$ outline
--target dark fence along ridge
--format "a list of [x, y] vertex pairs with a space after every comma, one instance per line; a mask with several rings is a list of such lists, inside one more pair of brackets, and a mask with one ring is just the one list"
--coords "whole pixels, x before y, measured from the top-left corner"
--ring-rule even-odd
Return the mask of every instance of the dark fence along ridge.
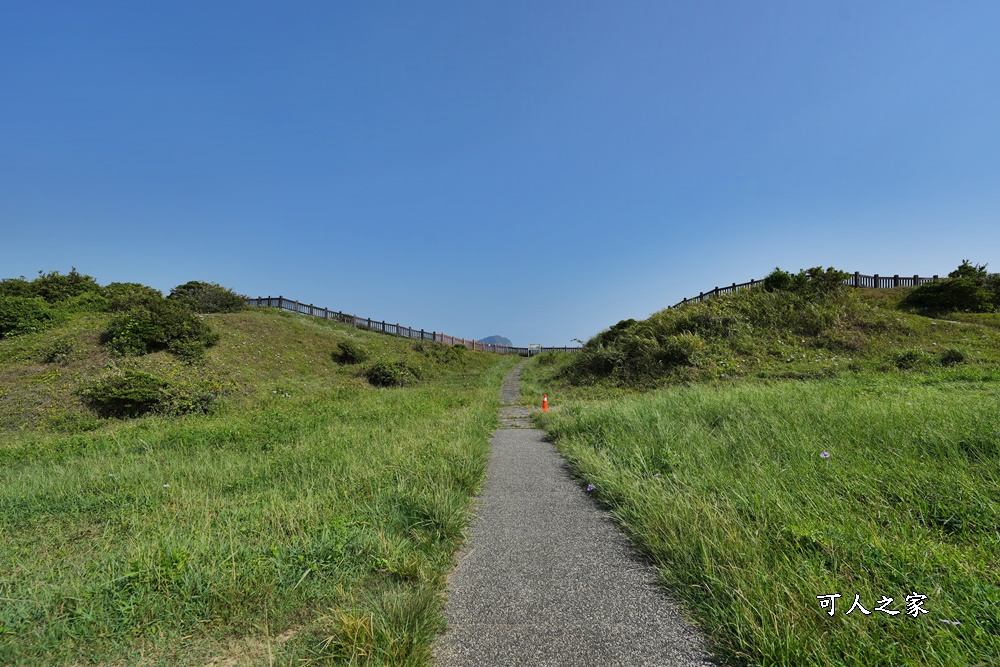
[[391, 323], [364, 318], [303, 303], [282, 297], [269, 297], [248, 298], [247, 302], [250, 307], [271, 307], [334, 321], [365, 330], [413, 339], [433, 341], [449, 345], [462, 345], [472, 350], [485, 351], [503, 354], [514, 354], [522, 356], [531, 356], [542, 352], [555, 351], [572, 352], [579, 351], [581, 347], [517, 347], [489, 344], [432, 331], [428, 331]]
[[[898, 287], [915, 287], [927, 283], [939, 280], [939, 276], [935, 275], [931, 277], [892, 275], [894, 276], [864, 275], [856, 272], [844, 281], [846, 285], [857, 288], [867, 288], [886, 289]], [[759, 287], [764, 280], [751, 280], [745, 283], [721, 287], [716, 286], [712, 291], [700, 293], [698, 297], [687, 298], [675, 304], [673, 308], [689, 303], [697, 303], [712, 297], [745, 289]]]
[[[250, 307], [270, 307], [339, 322], [365, 330], [413, 339], [433, 341], [449, 345], [462, 345], [472, 350], [528, 356], [550, 351], [577, 352], [581, 347], [518, 347], [489, 344], [436, 332], [404, 326], [400, 324], [374, 320], [327, 309], [285, 298], [271, 296], [246, 299]], [[891, 276], [865, 275], [856, 272], [844, 281], [846, 285], [857, 288], [862, 287], [884, 289], [898, 287], [912, 287], [939, 280], [939, 276], [928, 277], [895, 275]], [[712, 291], [700, 293], [698, 297], [686, 298], [671, 308], [707, 300], [711, 297], [761, 286], [764, 280], [750, 280], [749, 282], [722, 287], [716, 286]]]

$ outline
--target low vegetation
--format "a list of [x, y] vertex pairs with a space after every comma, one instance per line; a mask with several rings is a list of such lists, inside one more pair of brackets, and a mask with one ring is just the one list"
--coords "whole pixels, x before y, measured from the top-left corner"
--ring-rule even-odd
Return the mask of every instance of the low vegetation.
[[[1000, 324], [995, 313], [935, 312], [939, 320], [915, 314], [910, 289], [886, 291], [812, 288], [819, 271], [777, 277], [767, 289], [744, 292], [659, 313], [644, 322], [624, 322], [588, 341], [582, 355], [541, 355], [525, 370], [523, 389], [533, 396], [547, 390], [553, 409], [539, 420], [580, 477], [656, 565], [666, 586], [690, 609], [727, 665], [1000, 665], [1000, 436]], [[840, 594], [832, 608], [822, 596]]]
[[[954, 322], [968, 312], [935, 320], [910, 311], [907, 305], [916, 289], [906, 288], [890, 291], [846, 288], [839, 281], [846, 274], [833, 270], [810, 269], [793, 276], [777, 269], [764, 282], [764, 289], [747, 290], [659, 312], [644, 320], [623, 320], [586, 342], [580, 354], [550, 365], [549, 379], [571, 386], [596, 386], [602, 388], [646, 389], [694, 381], [726, 381], [736, 378], [807, 378], [832, 377], [845, 373], [885, 371], [896, 366], [903, 350], [921, 351], [914, 360], [921, 367], [952, 364], [959, 355], [977, 363], [1000, 361], [996, 346], [980, 344], [996, 340], [995, 328], [971, 328]], [[982, 323], [999, 322], [996, 313], [982, 313]]]
[[173, 288], [167, 298], [182, 304], [197, 313], [226, 313], [237, 312], [246, 308], [247, 298], [215, 283], [196, 281], [191, 281]]
[[[469, 499], [482, 482], [497, 410], [497, 385], [513, 359], [357, 331], [347, 326], [266, 309], [192, 316], [218, 339], [198, 356], [177, 355], [168, 348], [122, 354], [106, 342], [117, 317], [164, 301], [163, 294], [140, 285], [120, 284], [78, 294], [99, 307], [70, 310], [64, 301], [49, 304], [60, 316], [44, 329], [4, 337], [0, 347], [0, 665], [126, 664], [131, 665], [426, 664], [434, 635], [442, 629], [443, 583], [469, 517]], [[366, 379], [366, 368], [381, 362], [407, 367], [414, 377], [405, 387], [379, 389]], [[346, 346], [367, 350], [370, 356], [361, 364], [340, 364], [333, 357]]]
[[945, 279], [923, 285], [911, 291], [902, 303], [918, 312], [929, 314], [958, 311], [978, 313], [993, 312], [1000, 307], [1000, 274], [991, 274], [986, 271], [986, 265], [976, 265], [964, 260], [960, 266]]

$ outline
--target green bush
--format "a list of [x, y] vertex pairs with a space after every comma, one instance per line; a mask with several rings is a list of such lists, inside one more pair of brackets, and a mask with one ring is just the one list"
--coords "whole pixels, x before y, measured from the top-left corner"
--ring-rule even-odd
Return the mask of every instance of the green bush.
[[670, 336], [663, 343], [658, 354], [661, 362], [666, 366], [691, 365], [695, 363], [695, 356], [705, 345], [704, 341], [698, 334], [689, 332], [682, 333]]
[[779, 291], [790, 291], [792, 286], [793, 278], [791, 274], [776, 267], [762, 282], [762, 288], [770, 292]]
[[554, 365], [559, 361], [559, 357], [558, 353], [554, 352], [544, 352], [536, 357], [536, 363], [543, 366]]
[[90, 292], [100, 293], [101, 289], [97, 282], [90, 275], [79, 274], [74, 266], [69, 274], [63, 275], [56, 271], [48, 273], [39, 272], [39, 277], [29, 283], [33, 294], [41, 297], [50, 303], [57, 303]]
[[953, 271], [949, 273], [948, 278], [968, 278], [980, 283], [984, 282], [989, 276], [986, 270], [987, 265], [972, 264], [969, 260], [964, 259], [960, 265]]
[[145, 307], [163, 300], [163, 295], [160, 291], [148, 286], [136, 283], [125, 283], [115, 282], [104, 287], [102, 291], [104, 296], [109, 300], [111, 311], [122, 312], [138, 307]]
[[126, 370], [102, 378], [78, 391], [93, 410], [105, 417], [130, 418], [152, 413], [175, 415], [207, 412], [217, 398], [217, 393], [210, 388], [173, 384], [153, 374], [132, 370]]
[[415, 378], [414, 370], [404, 362], [395, 360], [381, 360], [374, 363], [365, 370], [364, 376], [373, 386], [382, 387], [400, 387], [411, 383]]
[[953, 277], [921, 285], [913, 289], [902, 302], [902, 305], [934, 312], [962, 311], [977, 312], [990, 312], [993, 308], [993, 296], [978, 279], [970, 277]]
[[956, 365], [965, 361], [965, 354], [959, 350], [952, 348], [947, 348], [942, 350], [939, 359], [940, 363], [945, 366], [951, 366]]
[[44, 363], [63, 363], [67, 361], [73, 348], [73, 344], [71, 340], [65, 339], [60, 339], [50, 344], [41, 351], [41, 358]]
[[901, 369], [911, 369], [925, 364], [929, 359], [928, 355], [923, 351], [918, 349], [909, 349], [901, 352], [896, 355], [894, 360], [897, 367]]
[[31, 282], [22, 277], [18, 278], [11, 278], [0, 281], [0, 296], [15, 297], [31, 297], [36, 296], [32, 290]]
[[112, 351], [120, 355], [139, 355], [164, 350], [184, 358], [196, 358], [202, 355], [208, 347], [217, 342], [220, 336], [196, 315], [180, 304], [163, 298], [147, 305], [133, 308], [115, 317], [104, 334], [104, 341]]
[[62, 312], [69, 313], [96, 313], [107, 312], [110, 308], [110, 300], [101, 293], [91, 291], [67, 298], [56, 305]]
[[226, 313], [237, 312], [246, 308], [246, 297], [238, 294], [231, 290], [214, 283], [195, 281], [191, 281], [173, 288], [167, 298], [182, 304], [198, 313]]
[[361, 363], [368, 360], [369, 356], [368, 350], [362, 344], [349, 340], [339, 342], [338, 349], [331, 354], [334, 361], [343, 364], [354, 364]]
[[801, 270], [794, 275], [777, 268], [763, 280], [763, 289], [767, 291], [789, 291], [810, 298], [822, 297], [839, 291], [846, 287], [845, 281], [850, 277], [848, 273], [830, 267], [825, 270], [821, 267], [813, 267], [806, 270]]
[[0, 295], [0, 338], [16, 335], [40, 331], [52, 325], [56, 318], [50, 306], [42, 299], [38, 297], [6, 296]]
[[105, 377], [80, 390], [80, 394], [95, 411], [105, 417], [135, 417], [155, 410], [164, 401], [168, 382], [152, 374], [136, 371], [125, 371], [121, 373]]

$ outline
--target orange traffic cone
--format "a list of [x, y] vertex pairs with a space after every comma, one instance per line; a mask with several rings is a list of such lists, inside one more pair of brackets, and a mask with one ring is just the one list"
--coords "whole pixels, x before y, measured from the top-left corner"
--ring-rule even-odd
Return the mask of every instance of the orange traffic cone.
[[542, 409], [544, 411], [548, 411], [548, 403], [547, 394], [543, 394]]

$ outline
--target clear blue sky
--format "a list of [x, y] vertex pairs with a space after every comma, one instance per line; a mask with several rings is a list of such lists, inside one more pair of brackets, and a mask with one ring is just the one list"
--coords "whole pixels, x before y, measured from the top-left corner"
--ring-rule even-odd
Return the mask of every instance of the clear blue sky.
[[470, 2], [156, 2], [6, 2], [0, 22], [0, 277], [77, 268], [103, 283], [135, 280], [164, 290], [192, 279], [218, 282], [249, 295], [281, 295], [354, 313], [468, 337], [503, 334], [520, 343], [570, 344], [627, 317], [642, 317], [713, 286], [762, 277], [776, 266], [792, 270], [817, 265], [884, 274], [945, 273], [965, 258], [1000, 269], [1000, 2], [830, 1]]

